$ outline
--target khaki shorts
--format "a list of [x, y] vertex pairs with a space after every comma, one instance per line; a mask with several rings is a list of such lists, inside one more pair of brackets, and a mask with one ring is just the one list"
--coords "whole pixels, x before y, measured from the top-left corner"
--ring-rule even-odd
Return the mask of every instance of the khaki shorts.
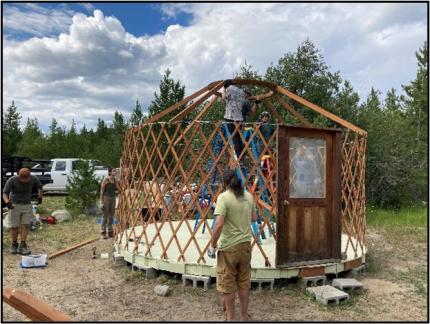
[[32, 208], [31, 204], [15, 204], [15, 206], [13, 209], [9, 210], [9, 221], [10, 225], [12, 228], [16, 228], [20, 226], [21, 224], [25, 225], [29, 225], [30, 224], [33, 213], [32, 212]]
[[238, 289], [250, 288], [251, 270], [251, 242], [244, 242], [238, 244], [223, 251], [218, 251], [217, 260], [217, 290], [223, 293], [232, 293]]

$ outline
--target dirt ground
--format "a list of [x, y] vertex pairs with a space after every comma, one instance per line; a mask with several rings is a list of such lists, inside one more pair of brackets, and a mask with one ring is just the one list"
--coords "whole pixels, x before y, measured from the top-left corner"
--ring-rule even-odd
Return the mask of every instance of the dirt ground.
[[[44, 269], [21, 269], [17, 266], [21, 257], [9, 254], [9, 244], [4, 244], [3, 257], [3, 287], [20, 288], [26, 291], [72, 317], [76, 321], [223, 321], [225, 317], [220, 302], [220, 297], [213, 285], [207, 292], [200, 288], [182, 287], [179, 275], [161, 274], [158, 279], [146, 280], [140, 271], [131, 272], [127, 266], [114, 265], [112, 259], [100, 259], [100, 253], [112, 252], [112, 240], [101, 240], [49, 261], [48, 266]], [[389, 230], [382, 228], [370, 228], [368, 235], [369, 256], [367, 272], [357, 278], [366, 286], [363, 292], [353, 294], [351, 300], [340, 306], [324, 306], [312, 301], [296, 283], [275, 283], [275, 290], [251, 291], [249, 312], [251, 321], [427, 321], [427, 232], [425, 228], [405, 230]], [[33, 253], [51, 253], [59, 249], [50, 241], [32, 238], [33, 232], [28, 241]], [[3, 302], [2, 321], [25, 321], [26, 317]], [[159, 297], [153, 293], [153, 289], [158, 283], [168, 284], [172, 289], [172, 294], [167, 297]], [[97, 226], [94, 221], [85, 230], [93, 233], [97, 233]], [[93, 245], [97, 247], [98, 257], [95, 261], [91, 258]]]

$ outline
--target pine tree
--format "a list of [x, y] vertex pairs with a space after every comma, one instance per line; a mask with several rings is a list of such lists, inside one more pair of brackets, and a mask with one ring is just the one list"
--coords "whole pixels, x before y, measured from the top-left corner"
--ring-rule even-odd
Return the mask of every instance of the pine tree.
[[[277, 66], [272, 64], [267, 68], [265, 79], [286, 88], [292, 92], [328, 110], [334, 111], [335, 103], [335, 98], [339, 92], [339, 88], [342, 82], [339, 72], [332, 73], [326, 64], [320, 50], [309, 39], [299, 45], [295, 53], [288, 53], [278, 60]], [[321, 124], [324, 126], [331, 126], [330, 122], [327, 125], [325, 119], [321, 119], [320, 115], [308, 109], [293, 101], [289, 102], [307, 119], [312, 123]], [[290, 114], [286, 114], [287, 122], [296, 123], [296, 119], [292, 118]], [[282, 111], [282, 107], [277, 110]]]
[[2, 122], [3, 148], [2, 154], [7, 155], [12, 155], [16, 153], [19, 144], [22, 138], [22, 134], [21, 130], [19, 126], [20, 124], [21, 116], [17, 110], [17, 108], [13, 100], [12, 103], [7, 109], [5, 114], [4, 114]]
[[132, 112], [129, 122], [130, 126], [133, 127], [139, 125], [143, 120], [143, 116], [141, 106], [138, 99], [137, 101], [136, 99], [136, 104], [134, 109]]
[[[153, 116], [157, 114], [172, 105], [180, 101], [184, 98], [185, 90], [185, 86], [181, 85], [180, 81], [174, 81], [170, 76], [171, 72], [168, 68], [164, 74], [163, 78], [160, 82], [159, 89], [159, 95], [156, 91], [154, 94], [155, 99], [151, 103], [148, 109], [149, 117]], [[160, 119], [160, 121], [167, 121], [177, 113], [177, 111], [169, 114]]]
[[28, 118], [27, 121], [26, 127], [24, 128], [22, 140], [16, 155], [28, 157], [34, 159], [41, 159], [45, 158], [46, 150], [48, 144], [40, 128], [39, 127], [37, 118], [32, 119]]
[[95, 204], [98, 196], [100, 186], [94, 174], [94, 166], [86, 160], [80, 160], [76, 165], [76, 167], [68, 178], [66, 189], [68, 194], [66, 197], [65, 206], [72, 214], [74, 216], [84, 213], [89, 213], [89, 212]]

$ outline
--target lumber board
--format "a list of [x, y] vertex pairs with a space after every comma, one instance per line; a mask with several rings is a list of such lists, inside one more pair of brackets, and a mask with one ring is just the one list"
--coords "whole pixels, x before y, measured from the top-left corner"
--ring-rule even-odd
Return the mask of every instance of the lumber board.
[[48, 256], [48, 259], [52, 259], [56, 257], [60, 256], [69, 252], [73, 250], [81, 247], [91, 243], [99, 239], [100, 238], [94, 238], [96, 239], [92, 239], [85, 241], [73, 246], [67, 248], [56, 252]]
[[275, 97], [282, 106], [287, 110], [295, 117], [304, 125], [307, 127], [312, 127], [312, 124], [308, 121], [307, 121], [305, 117], [298, 112], [286, 101], [278, 95], [275, 95]]
[[72, 319], [67, 315], [57, 310], [50, 305], [38, 299], [24, 291], [18, 288], [14, 289], [7, 287], [3, 287], [3, 301], [19, 311], [33, 321], [44, 322], [59, 322], [72, 321]]

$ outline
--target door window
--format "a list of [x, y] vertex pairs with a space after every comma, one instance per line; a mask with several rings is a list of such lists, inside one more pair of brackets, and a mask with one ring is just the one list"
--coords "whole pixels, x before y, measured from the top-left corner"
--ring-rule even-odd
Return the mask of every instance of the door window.
[[65, 171], [66, 169], [66, 161], [57, 161], [55, 165], [55, 171]]
[[289, 143], [289, 155], [290, 159], [289, 164], [289, 198], [325, 198], [326, 194], [326, 143], [324, 139], [305, 138], [291, 137]]

